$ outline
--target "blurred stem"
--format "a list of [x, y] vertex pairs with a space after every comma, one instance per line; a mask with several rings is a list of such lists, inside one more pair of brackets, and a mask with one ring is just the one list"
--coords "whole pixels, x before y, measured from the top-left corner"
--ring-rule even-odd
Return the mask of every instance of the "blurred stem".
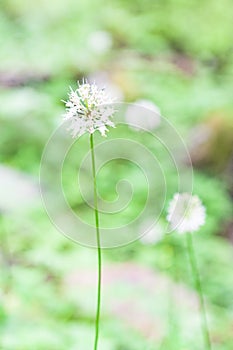
[[208, 326], [207, 319], [205, 304], [203, 294], [200, 276], [196, 257], [195, 250], [193, 242], [193, 238], [192, 233], [186, 233], [187, 246], [188, 250], [189, 257], [195, 284], [197, 292], [198, 292], [199, 301], [202, 317], [202, 330], [205, 343], [205, 349], [207, 350], [211, 350], [211, 344]]
[[101, 300], [101, 264], [102, 260], [101, 255], [101, 246], [100, 237], [99, 222], [98, 201], [97, 193], [96, 172], [95, 162], [94, 143], [94, 139], [93, 134], [90, 134], [90, 145], [91, 151], [92, 167], [93, 179], [94, 201], [95, 220], [96, 228], [96, 238], [97, 242], [98, 260], [98, 280], [97, 301], [96, 315], [95, 324], [95, 337], [94, 350], [97, 350], [98, 346], [99, 332], [100, 312]]

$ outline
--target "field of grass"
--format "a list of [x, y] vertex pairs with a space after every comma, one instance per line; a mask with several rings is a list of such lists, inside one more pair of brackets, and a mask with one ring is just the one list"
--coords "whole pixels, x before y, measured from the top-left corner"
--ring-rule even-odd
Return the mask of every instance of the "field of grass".
[[[93, 346], [95, 313], [97, 256], [95, 250], [76, 243], [61, 234], [49, 219], [39, 194], [39, 175], [43, 150], [52, 133], [61, 123], [65, 108], [62, 100], [66, 100], [69, 86], [76, 87], [77, 80], [87, 79], [106, 86], [118, 102], [124, 102], [124, 106], [142, 100], [148, 100], [159, 108], [163, 117], [171, 123], [189, 150], [193, 165], [193, 192], [199, 196], [206, 208], [207, 216], [206, 224], [195, 235], [195, 244], [206, 303], [213, 350], [233, 350], [233, 183], [232, 179], [233, 169], [233, 3], [229, 0], [199, 0], [129, 1], [116, 0], [56, 1], [2, 0], [0, 4], [0, 101], [0, 241], [1, 285], [0, 318], [0, 350], [90, 350]], [[175, 233], [164, 236], [168, 203], [177, 187], [177, 174], [160, 143], [155, 142], [148, 132], [143, 133], [123, 125], [109, 131], [106, 141], [131, 140], [145, 147], [158, 158], [163, 171], [167, 190], [163, 210], [158, 222], [158, 237], [152, 242], [137, 240], [125, 246], [103, 250], [104, 277], [100, 340], [100, 350], [199, 350], [203, 348], [197, 299], [189, 264], [184, 236]], [[146, 184], [137, 166], [122, 159], [111, 162], [100, 170], [98, 180], [99, 191], [103, 201], [116, 201], [119, 195], [123, 203], [127, 203], [128, 187], [117, 187], [120, 180], [125, 179], [134, 187], [135, 193], [130, 205], [119, 215], [102, 215], [103, 226], [115, 228], [136, 218], [146, 201]], [[77, 171], [89, 149], [88, 138], [85, 134], [73, 147], [64, 166], [62, 182], [67, 201], [72, 209], [86, 223], [93, 224], [93, 213], [83, 201], [83, 194], [77, 186]], [[190, 174], [191, 168], [178, 146], [162, 123], [160, 134], [177, 156], [182, 174]], [[48, 170], [48, 188], [53, 187], [56, 174], [56, 163], [66, 139], [58, 135], [54, 162]], [[159, 173], [152, 174], [148, 165], [156, 195], [159, 203], [163, 200]], [[84, 172], [82, 188], [91, 202], [92, 189], [89, 175]], [[157, 204], [149, 203], [148, 215], [143, 218], [142, 225], [153, 219]], [[118, 143], [109, 153], [125, 155], [127, 147]], [[141, 234], [138, 226], [131, 225], [127, 230], [129, 237], [137, 237]], [[79, 241], [85, 245], [87, 232], [78, 232]], [[102, 143], [102, 138], [95, 133], [96, 144]], [[138, 153], [138, 162], [143, 162], [143, 153]], [[59, 206], [54, 196], [54, 209]], [[129, 156], [137, 157], [136, 151]]]

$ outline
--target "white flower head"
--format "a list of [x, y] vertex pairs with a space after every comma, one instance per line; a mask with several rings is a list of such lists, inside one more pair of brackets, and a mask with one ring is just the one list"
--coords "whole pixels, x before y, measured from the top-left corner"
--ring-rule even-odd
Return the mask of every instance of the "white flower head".
[[91, 134], [98, 130], [102, 136], [106, 136], [107, 127], [115, 127], [115, 126], [111, 119], [115, 111], [113, 104], [113, 99], [109, 97], [104, 88], [100, 89], [96, 84], [90, 84], [84, 80], [82, 85], [78, 84], [78, 88], [74, 91], [71, 87], [68, 95], [69, 97], [68, 101], [64, 101], [66, 106], [66, 112], [64, 116], [65, 121], [70, 121], [70, 126], [68, 130], [72, 130], [71, 131], [73, 137], [78, 137], [82, 135], [87, 132]]
[[205, 222], [206, 214], [206, 210], [198, 196], [194, 195], [194, 196], [188, 193], [176, 193], [171, 201], [169, 205], [167, 219], [170, 224], [172, 229], [177, 231], [178, 233], [193, 232], [198, 230]]

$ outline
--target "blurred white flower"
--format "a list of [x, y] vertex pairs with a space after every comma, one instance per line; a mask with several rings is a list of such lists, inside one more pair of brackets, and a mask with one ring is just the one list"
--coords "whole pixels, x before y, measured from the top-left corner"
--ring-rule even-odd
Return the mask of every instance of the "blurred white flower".
[[40, 93], [31, 88], [27, 87], [22, 87], [17, 89], [15, 88], [8, 91], [1, 91], [2, 99], [6, 102], [0, 104], [0, 110], [1, 118], [19, 118], [23, 117], [23, 118], [27, 115], [31, 115], [31, 113], [34, 113], [43, 107], [43, 110], [47, 110], [51, 109], [51, 101], [46, 94]]
[[88, 44], [89, 48], [97, 54], [102, 54], [110, 50], [112, 46], [112, 39], [111, 34], [105, 31], [96, 31], [92, 33], [91, 33], [88, 38]]
[[74, 92], [71, 87], [68, 101], [65, 101], [66, 108], [66, 112], [63, 118], [67, 121], [70, 121], [70, 125], [69, 130], [71, 130], [72, 136], [75, 137], [80, 136], [86, 132], [93, 133], [97, 130], [101, 133], [102, 136], [106, 136], [107, 127], [115, 127], [114, 123], [110, 120], [115, 112], [115, 110], [112, 104], [113, 102], [112, 98], [109, 97], [104, 88], [100, 90], [95, 84], [91, 84], [84, 82], [80, 86], [78, 82], [78, 87]]
[[128, 107], [126, 113], [126, 120], [130, 125], [133, 129], [138, 129], [142, 128], [151, 130], [152, 129], [156, 128], [160, 123], [161, 118], [160, 115], [160, 110], [152, 101], [146, 100], [138, 100]]
[[194, 195], [194, 196], [188, 193], [176, 193], [170, 203], [168, 211], [167, 219], [170, 224], [172, 229], [177, 230], [178, 233], [193, 232], [198, 230], [205, 222], [206, 214], [206, 210], [198, 196]]
[[0, 189], [0, 212], [7, 213], [9, 214], [31, 210], [35, 207], [40, 203], [40, 196], [39, 189], [35, 180], [27, 175], [8, 166], [0, 165], [0, 176], [1, 180]]

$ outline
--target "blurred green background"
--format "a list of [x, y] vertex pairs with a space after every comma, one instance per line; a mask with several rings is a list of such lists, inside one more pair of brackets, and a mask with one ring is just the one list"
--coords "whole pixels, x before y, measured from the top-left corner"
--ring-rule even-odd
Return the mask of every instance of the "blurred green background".
[[[67, 99], [68, 85], [75, 87], [76, 81], [85, 77], [105, 85], [120, 101], [133, 102], [143, 99], [153, 102], [174, 125], [188, 145], [194, 168], [194, 192], [200, 196], [207, 209], [207, 223], [195, 237], [196, 246], [208, 311], [213, 350], [233, 350], [233, 221], [232, 217], [233, 175], [233, 1], [219, 0], [108, 1], [59, 1], [0, 0], [0, 7], [0, 151], [0, 228], [1, 250], [0, 350], [64, 350], [91, 349], [94, 335], [94, 313], [96, 294], [96, 250], [81, 247], [62, 236], [50, 222], [41, 203], [38, 191], [38, 177], [41, 157], [45, 143], [61, 119], [64, 109], [63, 99]], [[203, 348], [195, 292], [183, 238], [175, 234], [165, 237], [158, 231], [157, 236], [145, 241], [141, 240], [124, 247], [104, 252], [105, 277], [103, 295], [103, 312], [101, 322], [101, 350], [138, 350], [144, 349], [199, 350]], [[82, 205], [80, 198], [76, 198], [72, 189], [72, 169], [65, 179], [73, 209], [78, 210]], [[102, 196], [108, 197], [115, 181], [109, 172], [105, 176]], [[175, 181], [173, 172], [166, 168], [170, 186]], [[134, 167], [122, 169], [134, 176]], [[161, 232], [165, 219], [165, 212], [161, 220]], [[125, 136], [133, 131], [123, 130]], [[135, 212], [140, 203], [135, 202]]]

